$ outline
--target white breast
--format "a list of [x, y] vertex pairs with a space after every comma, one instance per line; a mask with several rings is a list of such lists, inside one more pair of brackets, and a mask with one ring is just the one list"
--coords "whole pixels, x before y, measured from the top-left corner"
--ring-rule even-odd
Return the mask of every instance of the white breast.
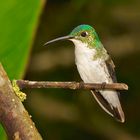
[[73, 40], [73, 41], [75, 45], [75, 59], [78, 70], [81, 77], [84, 82], [89, 83], [100, 83], [104, 82], [109, 83], [107, 82], [111, 82], [113, 81], [109, 78], [109, 74], [105, 64], [102, 59], [98, 59], [94, 60], [94, 55], [96, 54], [96, 50], [95, 49], [91, 49], [87, 47], [87, 44], [83, 43], [82, 42], [77, 40]]
[[[82, 41], [74, 40], [74, 39], [72, 40], [75, 45], [75, 59], [78, 70], [80, 75], [82, 79], [85, 83], [101, 83], [105, 82], [107, 83], [111, 83], [113, 82], [108, 71], [105, 63], [104, 60], [100, 59], [98, 59], [94, 60], [94, 55], [96, 54], [96, 50], [95, 49], [91, 49], [87, 47], [87, 44], [80, 42]], [[120, 106], [120, 104], [117, 93], [116, 91], [108, 90], [100, 90], [101, 93], [108, 102], [112, 105], [116, 107], [117, 106], [121, 107]]]

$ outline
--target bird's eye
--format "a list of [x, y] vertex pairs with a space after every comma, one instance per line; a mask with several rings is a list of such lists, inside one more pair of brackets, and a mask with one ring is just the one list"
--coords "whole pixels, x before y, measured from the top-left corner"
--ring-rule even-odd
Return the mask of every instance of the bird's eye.
[[84, 32], [86, 31], [82, 32], [81, 31], [81, 36], [84, 37], [86, 37], [88, 34], [88, 32]]

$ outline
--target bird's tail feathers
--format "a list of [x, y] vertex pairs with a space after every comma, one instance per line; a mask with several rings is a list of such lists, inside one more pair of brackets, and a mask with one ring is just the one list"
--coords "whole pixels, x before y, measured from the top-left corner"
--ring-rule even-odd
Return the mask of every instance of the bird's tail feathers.
[[106, 112], [113, 117], [117, 119], [115, 120], [117, 120], [123, 123], [125, 121], [125, 117], [121, 106], [120, 103], [116, 106], [114, 106], [107, 101], [100, 92], [101, 91], [95, 91], [91, 90], [92, 93], [96, 100], [105, 112]]

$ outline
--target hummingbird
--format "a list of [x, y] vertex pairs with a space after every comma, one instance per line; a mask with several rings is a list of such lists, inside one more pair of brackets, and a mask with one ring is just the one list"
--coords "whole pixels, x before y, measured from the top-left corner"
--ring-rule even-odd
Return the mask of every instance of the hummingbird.
[[[79, 73], [82, 80], [86, 83], [116, 83], [117, 81], [115, 71], [115, 66], [110, 56], [107, 51], [104, 47], [99, 38], [94, 28], [89, 25], [83, 24], [78, 26], [71, 31], [69, 35], [57, 38], [47, 42], [43, 45], [47, 45], [54, 42], [62, 40], [68, 40], [72, 41], [75, 47], [75, 62]], [[122, 109], [119, 97], [120, 97], [120, 93], [119, 92], [115, 90], [103, 89], [98, 90], [94, 89], [96, 90], [91, 90], [91, 92], [95, 98], [95, 99], [104, 111], [106, 112], [120, 122], [124, 123], [125, 119], [124, 113]]]

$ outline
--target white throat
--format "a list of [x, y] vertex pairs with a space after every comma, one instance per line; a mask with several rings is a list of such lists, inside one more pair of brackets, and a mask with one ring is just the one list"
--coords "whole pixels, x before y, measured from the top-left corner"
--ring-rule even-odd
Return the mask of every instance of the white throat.
[[96, 50], [94, 49], [89, 48], [87, 43], [83, 43], [82, 41], [78, 40], [72, 39], [73, 44], [74, 42], [75, 48], [75, 57], [76, 63], [79, 61], [83, 61], [83, 59], [90, 60], [92, 61], [95, 54], [96, 54]]

